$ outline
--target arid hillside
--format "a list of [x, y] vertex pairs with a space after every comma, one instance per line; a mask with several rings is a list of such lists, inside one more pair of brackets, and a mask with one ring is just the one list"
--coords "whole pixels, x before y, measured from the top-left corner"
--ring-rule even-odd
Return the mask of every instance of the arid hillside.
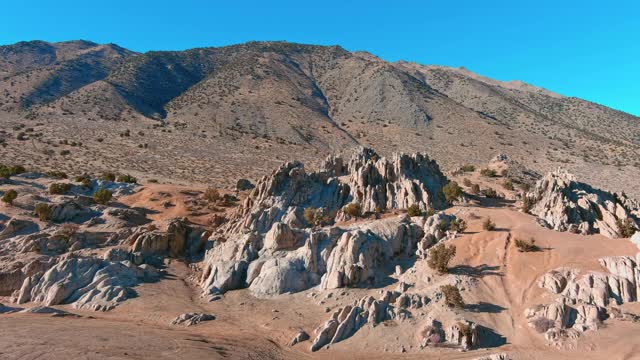
[[502, 82], [483, 77], [467, 70], [402, 62], [390, 63], [365, 52], [350, 52], [338, 46], [317, 46], [278, 42], [255, 42], [219, 48], [203, 48], [178, 52], [158, 51], [139, 54], [111, 44], [101, 45], [85, 41], [54, 43], [35, 41], [0, 47], [0, 139], [5, 160], [45, 170], [56, 169], [73, 173], [112, 171], [129, 172], [141, 178], [184, 183], [230, 184], [242, 176], [255, 180], [285, 160], [298, 159], [312, 166], [326, 155], [364, 145], [383, 153], [425, 151], [448, 172], [464, 164], [483, 164], [501, 152], [540, 174], [563, 166], [590, 183], [606, 189], [640, 195], [634, 181], [640, 174], [640, 118], [582, 100], [560, 95], [518, 81]]

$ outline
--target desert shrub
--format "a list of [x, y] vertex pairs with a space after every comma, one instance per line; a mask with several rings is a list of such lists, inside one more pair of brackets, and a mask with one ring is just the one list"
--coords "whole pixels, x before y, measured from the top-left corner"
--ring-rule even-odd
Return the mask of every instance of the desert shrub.
[[421, 332], [421, 335], [423, 339], [427, 339], [427, 343], [430, 344], [438, 344], [442, 342], [442, 336], [436, 327], [435, 327], [431, 325], [426, 325]]
[[515, 241], [515, 245], [521, 253], [522, 252], [534, 252], [539, 250], [539, 248], [535, 243], [535, 239], [531, 238], [531, 239], [527, 241], [528, 240], [516, 239]]
[[68, 176], [65, 172], [61, 171], [49, 171], [51, 172], [47, 172], [47, 176], [54, 178], [63, 179], [67, 179]]
[[459, 290], [456, 286], [452, 285], [444, 285], [440, 287], [440, 289], [444, 296], [444, 300], [446, 305], [450, 307], [459, 309], [463, 309], [465, 305]]
[[513, 182], [510, 180], [505, 180], [503, 184], [503, 187], [507, 190], [513, 191], [515, 188]]
[[495, 230], [496, 226], [494, 222], [490, 219], [492, 218], [487, 218], [483, 223], [483, 228], [484, 230], [491, 231]]
[[483, 168], [480, 172], [481, 175], [487, 177], [495, 177], [497, 176], [497, 172], [495, 170], [486, 168], [484, 170]]
[[454, 245], [448, 246], [448, 247], [441, 243], [432, 248], [429, 252], [428, 266], [432, 269], [437, 271], [443, 274], [448, 272], [448, 263], [452, 260], [456, 253], [456, 248]]
[[436, 214], [436, 211], [432, 208], [428, 208], [425, 214], [426, 217], [428, 217], [432, 216]]
[[361, 207], [359, 203], [351, 203], [343, 207], [343, 211], [349, 216], [357, 218], [361, 216]]
[[443, 220], [438, 223], [438, 229], [444, 232], [448, 230], [450, 225], [448, 222]]
[[50, 194], [56, 194], [61, 195], [67, 193], [71, 188], [71, 184], [65, 183], [51, 183], [48, 190]]
[[17, 197], [17, 191], [12, 189], [5, 192], [2, 198], [2, 201], [10, 205], [14, 203], [13, 202]]
[[23, 173], [27, 170], [22, 166], [20, 165], [11, 166], [7, 166], [0, 164], [0, 178], [3, 178], [8, 179], [12, 176]]
[[525, 195], [523, 198], [522, 203], [522, 211], [526, 213], [529, 213], [534, 204], [534, 203], [533, 199]]
[[503, 169], [502, 171], [501, 169], [500, 175], [503, 177], [507, 177], [508, 175], [508, 171], [507, 169]]
[[616, 222], [620, 236], [623, 238], [629, 238], [633, 236], [635, 234], [636, 230], [635, 226], [632, 220], [628, 218], [624, 220], [618, 219], [617, 218]]
[[103, 204], [107, 204], [112, 198], [112, 192], [106, 189], [99, 189], [94, 193], [93, 198], [96, 203]]
[[221, 196], [218, 190], [214, 188], [210, 187], [205, 190], [205, 191], [203, 195], [203, 198], [207, 201], [211, 203], [218, 201], [221, 197]]
[[60, 153], [61, 156], [65, 156], [70, 155], [71, 151], [70, 153], [70, 150], [64, 149], [65, 150], [61, 150]]
[[484, 189], [480, 192], [487, 198], [497, 198], [498, 196], [497, 192], [492, 188], [486, 188], [488, 189]]
[[110, 181], [112, 182], [116, 180], [116, 176], [114, 173], [108, 172], [104, 172], [100, 177], [100, 179], [106, 181]]
[[134, 177], [128, 174], [123, 174], [125, 175], [119, 175], [116, 180], [117, 182], [132, 183], [132, 184], [137, 183], [137, 179]]
[[444, 194], [447, 203], [452, 204], [455, 200], [459, 199], [462, 194], [462, 190], [458, 183], [454, 181], [452, 181], [445, 185], [442, 190]]
[[380, 214], [384, 213], [384, 209], [380, 206], [376, 206], [374, 210], [374, 213], [379, 215]]
[[80, 227], [76, 224], [72, 223], [65, 223], [58, 229], [57, 234], [64, 238], [64, 239], [69, 240], [76, 234], [79, 228]]
[[413, 204], [407, 208], [407, 211], [408, 215], [412, 217], [417, 216], [422, 216], [423, 214], [423, 212], [417, 204]]
[[455, 218], [457, 219], [452, 220], [449, 225], [449, 230], [458, 232], [460, 233], [465, 231], [466, 229], [466, 224], [464, 220]]
[[520, 183], [519, 186], [521, 190], [525, 192], [529, 192], [531, 188], [531, 185], [527, 183]]
[[148, 179], [147, 182], [150, 183], [158, 183], [158, 180], [156, 179]]
[[550, 329], [555, 327], [555, 322], [552, 320], [545, 317], [538, 317], [532, 321], [532, 324], [535, 330], [539, 333], [545, 333]]
[[463, 181], [463, 185], [467, 187], [471, 187], [473, 184], [468, 178], [464, 178]]
[[472, 184], [470, 191], [473, 195], [480, 193], [480, 186], [477, 184]]
[[460, 170], [463, 172], [471, 172], [475, 171], [475, 166], [471, 164], [466, 164], [462, 166], [461, 165]]
[[16, 165], [9, 167], [9, 170], [12, 175], [22, 174], [22, 173], [26, 172], [26, 168], [24, 166], [20, 165]]
[[45, 203], [37, 203], [34, 210], [35, 215], [42, 221], [47, 221], [51, 220], [53, 211], [49, 205]]
[[309, 207], [304, 209], [303, 215], [308, 224], [315, 226], [320, 226], [330, 224], [333, 220], [331, 216], [327, 214], [325, 214], [323, 210], [317, 208]]

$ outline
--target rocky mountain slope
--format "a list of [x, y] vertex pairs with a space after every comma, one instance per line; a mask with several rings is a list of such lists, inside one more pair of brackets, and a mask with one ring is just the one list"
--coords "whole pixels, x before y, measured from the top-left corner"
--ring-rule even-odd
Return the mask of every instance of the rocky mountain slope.
[[[640, 149], [640, 125], [639, 118], [579, 99], [566, 97], [524, 83], [495, 81], [462, 69], [420, 65], [406, 62], [390, 63], [364, 52], [349, 52], [337, 46], [328, 47], [278, 42], [255, 42], [218, 48], [205, 48], [182, 51], [156, 51], [140, 54], [112, 45], [100, 45], [84, 41], [49, 43], [34, 41], [0, 47], [0, 135], [7, 154], [27, 164], [76, 172], [122, 169], [143, 177], [204, 183], [212, 181], [227, 184], [238, 176], [257, 178], [284, 160], [300, 160], [313, 165], [329, 153], [363, 145], [374, 148], [380, 153], [426, 151], [448, 171], [466, 163], [484, 163], [500, 152], [543, 174], [561, 165], [598, 187], [637, 194], [637, 188], [631, 185], [640, 172], [637, 156]], [[68, 149], [68, 143], [82, 144]]]

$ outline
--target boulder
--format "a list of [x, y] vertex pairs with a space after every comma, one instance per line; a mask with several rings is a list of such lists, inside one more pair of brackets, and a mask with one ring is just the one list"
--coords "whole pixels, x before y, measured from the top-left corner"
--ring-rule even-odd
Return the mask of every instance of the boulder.
[[204, 313], [186, 313], [180, 315], [171, 321], [171, 325], [176, 325], [191, 326], [196, 325], [202, 322], [207, 321], [215, 320], [217, 318], [213, 315]]

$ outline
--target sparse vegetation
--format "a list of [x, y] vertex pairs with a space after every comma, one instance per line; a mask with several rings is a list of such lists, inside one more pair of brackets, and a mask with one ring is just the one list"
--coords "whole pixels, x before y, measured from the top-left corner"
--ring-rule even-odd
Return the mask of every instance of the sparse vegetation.
[[49, 204], [45, 203], [37, 203], [34, 210], [35, 215], [42, 221], [47, 221], [51, 220], [53, 212]]
[[529, 213], [534, 204], [534, 203], [533, 199], [528, 196], [525, 195], [523, 198], [522, 203], [522, 211], [526, 213]]
[[1, 164], [0, 165], [0, 178], [8, 179], [12, 176], [20, 174], [25, 172], [27, 170], [22, 166], [20, 165], [8, 166]]
[[449, 225], [449, 230], [461, 233], [465, 231], [466, 229], [466, 224], [464, 220], [456, 218], [457, 219], [452, 220]]
[[49, 171], [51, 172], [47, 172], [47, 176], [52, 177], [50, 178], [67, 179], [68, 175], [65, 172], [61, 171]]
[[544, 333], [555, 326], [555, 322], [552, 320], [545, 317], [538, 317], [532, 321], [532, 324], [535, 330], [539, 333]]
[[357, 218], [361, 216], [361, 207], [359, 203], [351, 203], [343, 207], [343, 209], [344, 213], [352, 217]]
[[459, 290], [456, 286], [452, 285], [444, 285], [440, 287], [440, 289], [444, 296], [444, 301], [446, 305], [452, 308], [460, 309], [464, 309], [465, 303], [461, 295]]
[[497, 176], [497, 172], [495, 170], [486, 168], [480, 171], [480, 174], [485, 177], [495, 177]]
[[477, 184], [472, 184], [470, 190], [471, 194], [479, 194], [480, 192], [480, 186]]
[[466, 187], [470, 187], [474, 184], [467, 178], [464, 178], [463, 181], [463, 185]]
[[432, 269], [437, 271], [442, 274], [448, 273], [449, 269], [448, 270], [449, 262], [452, 260], [456, 253], [456, 248], [454, 245], [446, 246], [441, 243], [430, 249], [429, 253], [428, 266]]
[[12, 205], [14, 200], [16, 199], [18, 194], [16, 190], [15, 190], [12, 189], [5, 192], [2, 198], [2, 201], [10, 205]]
[[304, 209], [303, 215], [308, 224], [312, 226], [321, 226], [329, 224], [334, 221], [329, 214], [325, 214], [323, 210], [317, 208], [309, 207]]
[[483, 223], [483, 229], [487, 231], [492, 231], [496, 229], [496, 225], [495, 224], [491, 219], [492, 218], [487, 218]]
[[112, 198], [112, 192], [106, 189], [100, 188], [102, 189], [99, 189], [94, 193], [93, 198], [96, 203], [103, 204], [103, 205], [108, 203]]
[[503, 187], [507, 190], [513, 191], [515, 188], [513, 182], [510, 180], [508, 179], [504, 181], [503, 186]]
[[205, 190], [203, 197], [206, 201], [210, 203], [214, 203], [220, 200], [221, 196], [218, 190], [212, 187], [210, 187]]
[[137, 179], [134, 177], [128, 174], [123, 174], [125, 175], [119, 175], [116, 180], [118, 182], [126, 183], [130, 183], [134, 184], [137, 183]]
[[58, 229], [57, 234], [62, 237], [67, 241], [72, 239], [73, 237], [77, 232], [79, 228], [80, 227], [76, 224], [72, 223], [65, 223]]
[[116, 180], [116, 176], [114, 173], [108, 172], [104, 172], [100, 177], [100, 179], [106, 181], [110, 181], [112, 182]]
[[471, 172], [475, 171], [475, 166], [471, 164], [466, 164], [460, 167], [460, 171], [465, 172]]
[[623, 238], [629, 238], [633, 236], [637, 230], [632, 220], [627, 218], [627, 219], [622, 220], [618, 218], [617, 220], [616, 218], [616, 224], [618, 228], [619, 235]]
[[67, 183], [51, 183], [48, 190], [50, 194], [53, 194], [62, 195], [68, 192], [71, 188], [71, 184]]
[[446, 202], [450, 204], [451, 204], [462, 196], [462, 189], [458, 184], [457, 182], [453, 181], [452, 181], [445, 185], [442, 190], [444, 194]]
[[539, 251], [540, 249], [535, 243], [535, 239], [531, 238], [531, 239], [527, 241], [528, 240], [516, 239], [515, 241], [515, 245], [521, 253], [522, 252], [532, 252]]
[[498, 196], [497, 191], [492, 188], [488, 188], [481, 190], [481, 193], [487, 198], [497, 198]]
[[422, 216], [423, 214], [423, 212], [417, 204], [413, 204], [407, 208], [407, 214], [412, 217], [418, 216]]

